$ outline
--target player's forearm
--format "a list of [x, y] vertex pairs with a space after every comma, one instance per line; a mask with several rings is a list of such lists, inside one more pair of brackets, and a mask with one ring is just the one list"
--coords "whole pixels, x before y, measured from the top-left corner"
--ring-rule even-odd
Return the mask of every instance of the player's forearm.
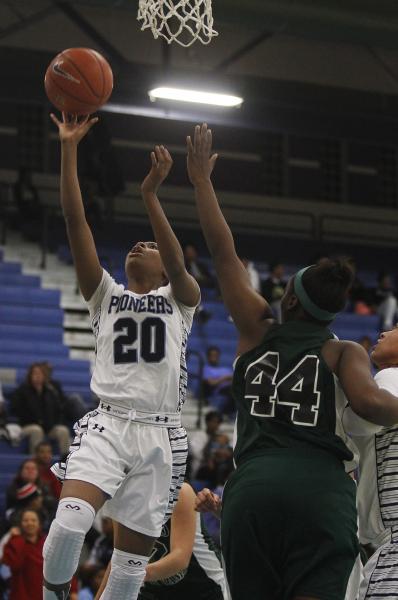
[[170, 280], [185, 270], [184, 256], [179, 242], [172, 229], [165, 214], [157, 196], [154, 192], [143, 192], [143, 197], [154, 235], [163, 264], [167, 274]]
[[208, 248], [211, 254], [215, 258], [220, 257], [223, 253], [227, 254], [231, 251], [235, 253], [233, 237], [230, 228], [227, 223], [220, 208], [211, 180], [204, 180], [199, 182], [195, 183], [195, 195], [200, 224], [205, 237]]
[[64, 217], [68, 225], [85, 221], [85, 215], [84, 208], [77, 172], [77, 144], [73, 143], [61, 143], [61, 205]]
[[156, 581], [165, 579], [175, 575], [188, 567], [190, 558], [188, 555], [179, 548], [171, 551], [168, 555], [153, 563], [148, 563], [147, 570], [146, 581]]
[[390, 427], [396, 425], [398, 422], [398, 398], [394, 396], [386, 390], [380, 389], [369, 400], [362, 402], [357, 406], [351, 404], [352, 409], [362, 418], [372, 423], [386, 427]]

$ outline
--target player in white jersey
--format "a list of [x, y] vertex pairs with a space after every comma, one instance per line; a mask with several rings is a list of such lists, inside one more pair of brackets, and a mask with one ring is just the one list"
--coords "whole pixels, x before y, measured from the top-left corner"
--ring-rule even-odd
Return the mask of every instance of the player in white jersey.
[[[368, 600], [380, 598], [384, 600], [396, 600], [398, 596], [398, 426], [382, 428], [373, 435], [354, 436], [354, 440], [360, 452], [360, 474], [358, 494], [359, 534], [361, 544], [370, 544], [377, 548], [364, 567], [364, 577], [360, 587], [359, 600]], [[380, 388], [387, 390], [394, 395], [398, 395], [398, 328], [382, 333], [371, 354], [372, 361], [380, 368], [374, 379]]]
[[127, 286], [118, 285], [100, 265], [91, 231], [86, 221], [77, 174], [77, 145], [97, 119], [63, 118], [62, 122], [51, 115], [58, 128], [61, 142], [61, 203], [81, 292], [88, 304], [96, 341], [96, 359], [91, 387], [100, 400], [98, 408], [85, 416], [76, 426], [76, 435], [66, 462], [63, 489], [56, 516], [44, 546], [44, 600], [67, 599], [70, 579], [76, 570], [85, 535], [91, 526], [96, 513], [107, 500], [107, 512], [115, 520], [115, 546], [108, 583], [101, 596], [102, 600], [135, 600], [145, 575], [145, 568], [154, 543], [171, 512], [183, 480], [187, 450], [186, 431], [181, 427], [180, 416], [186, 388], [185, 348], [195, 309], [200, 298], [198, 285], [185, 269], [182, 251], [157, 198], [157, 190], [171, 168], [172, 160], [166, 148], [157, 146], [151, 154], [152, 167], [141, 188], [156, 242], [139, 242], [128, 252], [125, 263]]

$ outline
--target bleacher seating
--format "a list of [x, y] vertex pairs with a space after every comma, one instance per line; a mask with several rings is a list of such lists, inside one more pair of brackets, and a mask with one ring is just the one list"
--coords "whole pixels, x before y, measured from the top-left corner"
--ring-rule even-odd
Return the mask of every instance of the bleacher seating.
[[[47, 361], [51, 363], [54, 369], [53, 375], [64, 387], [66, 392], [78, 391], [89, 401], [91, 394], [89, 389], [90, 371], [89, 360], [76, 360], [69, 358], [69, 349], [63, 343], [63, 325], [64, 315], [60, 305], [60, 290], [49, 290], [40, 288], [40, 277], [22, 274], [20, 262], [0, 262], [0, 369], [14, 370], [16, 385], [22, 381], [30, 364], [34, 362]], [[10, 392], [13, 386], [6, 384], [4, 388], [5, 393]]]

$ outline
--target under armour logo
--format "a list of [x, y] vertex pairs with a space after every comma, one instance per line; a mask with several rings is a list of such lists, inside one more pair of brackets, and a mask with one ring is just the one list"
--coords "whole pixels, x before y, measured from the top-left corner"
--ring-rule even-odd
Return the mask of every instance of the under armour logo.
[[101, 403], [101, 408], [107, 410], [109, 412], [111, 410], [111, 406], [109, 405], [107, 405], [103, 403]]
[[130, 559], [128, 562], [129, 565], [138, 566], [142, 566], [142, 562], [138, 560], [138, 561], [133, 560], [135, 559]]
[[162, 421], [163, 422], [167, 423], [169, 419], [167, 416], [163, 417], [161, 417], [158, 415], [157, 417], [156, 415], [155, 421], [158, 422]]
[[78, 511], [80, 511], [80, 507], [78, 505], [74, 505], [68, 504], [64, 507], [67, 509], [70, 509]]
[[102, 433], [103, 432], [105, 428], [102, 426], [101, 426], [97, 423], [95, 423], [93, 427], [93, 430], [97, 430]]

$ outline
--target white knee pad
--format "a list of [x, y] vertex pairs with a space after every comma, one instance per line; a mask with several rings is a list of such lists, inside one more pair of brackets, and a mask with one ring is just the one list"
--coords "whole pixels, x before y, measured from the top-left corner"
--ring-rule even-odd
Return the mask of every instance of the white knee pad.
[[91, 505], [83, 500], [75, 498], [63, 498], [59, 503], [55, 519], [51, 526], [43, 548], [44, 566], [44, 580], [50, 584], [62, 584], [70, 581], [77, 568], [80, 555], [85, 536], [91, 527], [95, 516], [95, 510]]
[[105, 589], [99, 600], [124, 600], [127, 598], [130, 600], [136, 600], [145, 576], [145, 570], [149, 557], [128, 553], [114, 548], [111, 563], [111, 569], [108, 581]]

